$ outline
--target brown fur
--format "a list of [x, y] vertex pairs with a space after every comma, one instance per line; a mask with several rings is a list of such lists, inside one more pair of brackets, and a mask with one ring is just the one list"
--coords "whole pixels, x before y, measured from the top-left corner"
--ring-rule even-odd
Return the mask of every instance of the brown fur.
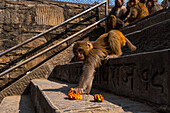
[[[102, 35], [93, 43], [92, 42], [93, 48], [94, 49], [91, 49], [89, 53], [86, 57], [86, 59], [84, 62], [83, 68], [83, 72], [82, 74], [77, 88], [72, 89], [74, 90], [78, 90], [82, 95], [84, 93], [89, 94], [91, 89], [92, 84], [94, 77], [93, 75], [95, 71], [95, 68], [99, 67], [101, 65], [101, 61], [105, 59], [106, 58], [110, 58], [117, 57], [123, 54], [122, 53], [121, 47], [125, 46], [126, 42], [128, 46], [133, 52], [134, 50], [135, 52], [136, 48], [121, 32], [117, 30], [112, 30]], [[82, 42], [85, 43], [86, 45], [86, 42]], [[78, 43], [80, 43], [79, 41]], [[77, 45], [76, 43], [75, 45]]]
[[124, 27], [124, 23], [123, 20], [125, 19], [126, 15], [125, 15], [127, 10], [125, 6], [122, 4], [124, 4], [124, 0], [115, 0], [115, 5], [110, 12], [108, 17], [107, 20], [107, 32], [109, 32], [111, 30], [115, 29], [119, 29], [123, 27]]
[[152, 14], [158, 11], [163, 9], [163, 8], [159, 3], [158, 5], [157, 1], [153, 0], [148, 0], [146, 4], [150, 15], [151, 14]]
[[115, 0], [115, 5], [110, 12], [109, 15], [113, 15], [117, 17], [115, 18], [118, 18], [122, 20], [124, 20], [126, 11], [126, 7], [124, 5], [124, 0]]
[[109, 30], [119, 29], [123, 27], [124, 27], [124, 22], [118, 18], [117, 19], [114, 15], [110, 15], [107, 19], [107, 32], [111, 31]]
[[[128, 8], [129, 7], [127, 12], [128, 12], [126, 19], [124, 21], [126, 26], [127, 24], [128, 26], [128, 24], [138, 20], [145, 17], [149, 15], [149, 12], [145, 4], [146, 3], [142, 3], [135, 0], [129, 0], [128, 4]], [[132, 2], [133, 2], [136, 1], [132, 6], [131, 3]]]

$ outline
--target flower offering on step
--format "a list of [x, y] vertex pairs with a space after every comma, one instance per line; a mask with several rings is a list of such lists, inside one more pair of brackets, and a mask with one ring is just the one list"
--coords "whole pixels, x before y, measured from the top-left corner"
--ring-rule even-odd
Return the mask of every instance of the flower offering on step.
[[100, 102], [104, 101], [104, 97], [100, 94], [95, 94], [94, 97], [94, 101], [96, 102]]
[[71, 88], [71, 89], [68, 93], [68, 98], [74, 100], [81, 100], [82, 99], [82, 95], [79, 95], [81, 94], [77, 91], [73, 91], [73, 88]]

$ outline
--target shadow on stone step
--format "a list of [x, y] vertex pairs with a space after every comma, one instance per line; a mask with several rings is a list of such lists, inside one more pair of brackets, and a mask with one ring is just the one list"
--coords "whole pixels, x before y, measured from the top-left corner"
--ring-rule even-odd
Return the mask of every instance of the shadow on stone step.
[[35, 113], [35, 110], [32, 103], [31, 99], [29, 95], [21, 95], [19, 106], [19, 113]]

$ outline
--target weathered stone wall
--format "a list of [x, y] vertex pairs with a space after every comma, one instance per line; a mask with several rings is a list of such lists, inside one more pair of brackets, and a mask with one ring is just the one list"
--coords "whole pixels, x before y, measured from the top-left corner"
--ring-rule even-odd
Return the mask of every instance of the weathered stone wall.
[[[164, 105], [170, 105], [170, 85], [169, 81], [170, 69], [169, 71], [170, 63], [169, 65], [170, 59], [169, 60], [170, 53], [170, 49], [164, 49], [166, 50], [144, 53], [134, 55], [130, 55], [119, 57], [120, 58], [111, 59], [106, 63], [104, 63], [101, 67], [96, 70], [93, 85], [96, 88], [103, 89], [103, 90], [112, 92], [119, 95], [123, 95], [125, 96], [132, 97], [152, 102], [157, 104]], [[63, 81], [71, 82], [72, 83], [77, 83], [82, 72], [82, 63], [71, 63], [73, 64], [68, 64], [60, 66], [56, 66], [53, 73], [50, 78], [53, 79], [59, 79]]]
[[[62, 22], [93, 6], [91, 5], [79, 4], [59, 2], [46, 2], [40, 1], [42, 2], [20, 1], [21, 2], [13, 1], [0, 1], [0, 52], [1, 52], [10, 48], [46, 30], [53, 26], [58, 24]], [[37, 53], [67, 37], [80, 30], [93, 23], [99, 19], [104, 17], [104, 7], [99, 7], [101, 8], [97, 8], [81, 17], [72, 21], [65, 25], [27, 44], [11, 52], [4, 56], [0, 57], [0, 67], [1, 71], [8, 69], [11, 66], [23, 61], [25, 59]], [[16, 78], [19, 74], [24, 73], [36, 66], [41, 62], [42, 62], [58, 53], [69, 45], [76, 40], [80, 38], [85, 38], [89, 39], [90, 36], [94, 41], [93, 37], [97, 37], [104, 32], [104, 29], [100, 29], [104, 25], [102, 24], [95, 29], [91, 29], [84, 33], [65, 43], [42, 56], [22, 66], [19, 69], [13, 70], [18, 72], [14, 73], [16, 74], [12, 73], [8, 74], [7, 77]], [[100, 9], [100, 14], [98, 13]], [[100, 30], [95, 30], [99, 28]], [[72, 55], [70, 58], [71, 59]]]

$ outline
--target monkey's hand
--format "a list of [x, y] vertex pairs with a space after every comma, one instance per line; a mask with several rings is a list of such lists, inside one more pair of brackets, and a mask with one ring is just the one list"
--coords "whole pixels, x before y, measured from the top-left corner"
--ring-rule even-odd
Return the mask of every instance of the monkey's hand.
[[82, 88], [74, 88], [71, 90], [77, 92], [77, 91], [81, 94], [88, 94], [86, 89]]

